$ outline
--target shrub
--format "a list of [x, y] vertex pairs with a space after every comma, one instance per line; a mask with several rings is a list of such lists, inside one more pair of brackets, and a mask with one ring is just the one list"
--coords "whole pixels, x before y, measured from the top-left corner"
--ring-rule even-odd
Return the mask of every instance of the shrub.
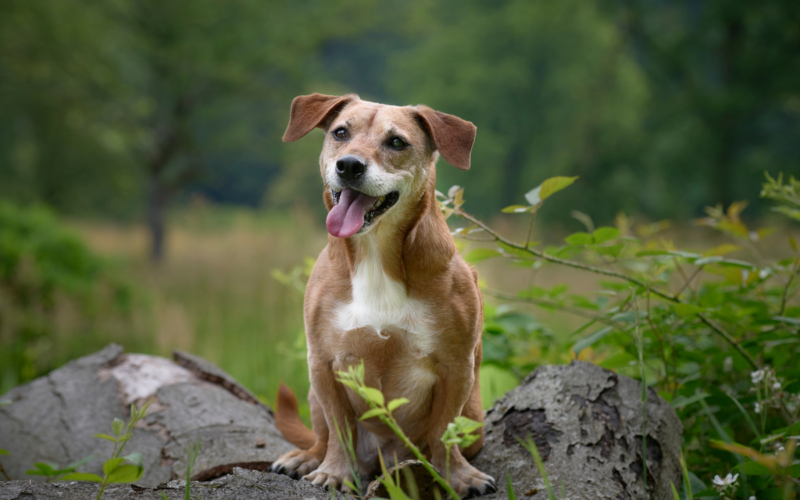
[[[741, 477], [729, 476], [736, 486], [716, 477], [722, 496], [750, 497], [790, 498], [800, 473], [793, 450], [800, 431], [797, 414], [800, 409], [800, 309], [795, 298], [800, 289], [798, 244], [788, 231], [748, 227], [740, 216], [747, 203], [734, 203], [726, 210], [713, 206], [697, 224], [722, 232], [730, 241], [709, 249], [680, 249], [661, 235], [666, 223], [633, 227], [628, 218], [619, 215], [614, 226], [595, 228], [589, 216], [577, 214], [587, 229], [567, 236], [563, 245], [543, 248], [528, 235], [526, 242], [513, 242], [465, 211], [463, 191], [456, 186], [445, 195], [439, 193], [443, 213], [465, 218], [470, 225], [454, 230], [456, 237], [493, 244], [466, 253], [467, 261], [501, 258], [532, 273], [546, 265], [568, 266], [597, 276], [597, 290], [573, 293], [565, 284], [546, 289], [534, 285], [519, 291], [484, 290], [484, 294], [583, 317], [585, 322], [562, 342], [533, 315], [504, 308], [487, 308], [484, 342], [485, 361], [521, 376], [539, 362], [521, 354], [535, 346], [543, 356], [581, 357], [649, 384], [676, 408], [684, 424], [684, 446], [690, 470], [706, 480], [732, 471]], [[761, 195], [781, 203], [775, 210], [800, 221], [800, 184], [793, 177], [788, 183], [768, 177]], [[526, 195], [527, 204], [507, 207], [504, 212], [528, 215], [532, 227], [537, 212], [548, 197], [572, 183], [576, 178], [551, 178]], [[769, 259], [765, 250], [775, 255], [778, 244], [790, 258]], [[706, 487], [695, 477], [697, 490]]]
[[0, 395], [16, 385], [46, 373], [67, 361], [102, 347], [111, 339], [125, 338], [131, 329], [129, 307], [133, 296], [131, 287], [122, 281], [108, 264], [90, 252], [83, 242], [69, 231], [47, 210], [40, 208], [23, 209], [5, 202], [0, 202], [0, 368]]

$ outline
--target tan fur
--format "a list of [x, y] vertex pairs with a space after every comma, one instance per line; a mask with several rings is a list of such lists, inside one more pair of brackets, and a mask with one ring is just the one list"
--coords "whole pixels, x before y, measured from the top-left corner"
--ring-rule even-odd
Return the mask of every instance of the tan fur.
[[[307, 286], [304, 309], [311, 385], [309, 399], [316, 442], [280, 457], [273, 469], [291, 474], [301, 474], [317, 485], [340, 487], [348, 474], [345, 456], [332, 425], [348, 426], [358, 441], [359, 465], [364, 476], [378, 471], [377, 445], [390, 460], [407, 458], [409, 454], [397, 437], [376, 417], [357, 423], [358, 417], [369, 409], [365, 402], [335, 380], [335, 372], [364, 360], [367, 384], [382, 391], [387, 401], [405, 396], [412, 401], [393, 412], [405, 433], [419, 446], [441, 472], [445, 470], [446, 449], [440, 439], [448, 424], [460, 415], [483, 422], [479, 383], [481, 356], [482, 301], [476, 275], [456, 250], [449, 229], [435, 199], [435, 166], [439, 153], [454, 166], [467, 170], [476, 127], [459, 118], [423, 107], [396, 107], [362, 101], [354, 94], [342, 97], [314, 95], [295, 98], [285, 140], [295, 140], [317, 126], [329, 131], [345, 125], [350, 133], [349, 141], [337, 141], [327, 134], [320, 158], [321, 173], [327, 189], [332, 163], [345, 154], [354, 154], [366, 159], [369, 167], [402, 187], [399, 202], [378, 218], [367, 232], [344, 239], [329, 236], [329, 244], [320, 254]], [[354, 288], [376, 257], [385, 278], [367, 282], [385, 291], [389, 308], [392, 293], [401, 295], [395, 302], [410, 312], [399, 320], [406, 328], [389, 325], [379, 331], [372, 325], [358, 325], [360, 310], [355, 303]], [[478, 441], [465, 450], [451, 449], [451, 484], [461, 496], [491, 492], [495, 481], [466, 462], [482, 448], [483, 433]], [[277, 423], [284, 435], [297, 439], [296, 422], [284, 413]], [[398, 151], [382, 146], [392, 134], [403, 138], [411, 147]], [[328, 188], [322, 197], [329, 210], [334, 205]]]

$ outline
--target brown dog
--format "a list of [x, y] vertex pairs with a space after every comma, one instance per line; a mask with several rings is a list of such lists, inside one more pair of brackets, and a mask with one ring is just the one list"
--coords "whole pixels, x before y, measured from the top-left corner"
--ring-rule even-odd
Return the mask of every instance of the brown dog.
[[[366, 384], [382, 391], [387, 401], [403, 397], [411, 401], [393, 412], [403, 430], [438, 470], [445, 471], [446, 450], [441, 438], [448, 424], [460, 415], [483, 422], [479, 383], [483, 307], [476, 274], [457, 252], [447, 225], [435, 198], [435, 165], [440, 155], [457, 168], [468, 170], [476, 129], [472, 123], [422, 106], [397, 107], [362, 101], [356, 95], [330, 96], [315, 94], [293, 99], [290, 121], [283, 139], [286, 143], [299, 139], [318, 126], [327, 132], [319, 163], [326, 188], [323, 197], [328, 210], [329, 243], [318, 258], [307, 287], [304, 309], [311, 388], [308, 396], [314, 432], [303, 426], [297, 414], [296, 399], [285, 387], [279, 393], [276, 421], [285, 438], [300, 448], [281, 456], [271, 470], [307, 479], [317, 485], [343, 488], [343, 479], [349, 475], [345, 456], [333, 425], [348, 425], [355, 437], [359, 471], [365, 478], [378, 472], [378, 446], [388, 463], [412, 457], [399, 439], [377, 418], [357, 421], [369, 408], [365, 401], [336, 381], [336, 373], [364, 360]], [[464, 498], [495, 491], [495, 481], [466, 462], [483, 447], [482, 428], [480, 439], [466, 449], [453, 448], [450, 457], [450, 484]]]

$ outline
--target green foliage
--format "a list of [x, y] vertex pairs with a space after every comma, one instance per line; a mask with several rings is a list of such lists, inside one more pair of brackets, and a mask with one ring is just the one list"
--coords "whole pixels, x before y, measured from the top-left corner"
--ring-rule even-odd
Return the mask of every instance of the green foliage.
[[[800, 411], [800, 340], [800, 306], [797, 302], [800, 253], [792, 238], [778, 250], [768, 247], [773, 239], [787, 241], [770, 228], [751, 228], [739, 217], [746, 204], [739, 202], [726, 208], [714, 207], [697, 224], [718, 230], [733, 241], [707, 249], [680, 249], [660, 233], [668, 224], [635, 227], [625, 216], [618, 216], [615, 227], [593, 228], [567, 236], [564, 245], [539, 249], [507, 239], [469, 213], [443, 204], [442, 209], [467, 220], [471, 228], [481, 229], [482, 241], [495, 241], [496, 247], [480, 248], [495, 251], [510, 264], [535, 271], [546, 265], [567, 266], [598, 277], [596, 289], [572, 294], [564, 284], [545, 288], [533, 285], [514, 293], [483, 288], [485, 295], [582, 318], [584, 324], [567, 336], [557, 334], [536, 316], [509, 305], [487, 306], [484, 330], [484, 364], [496, 366], [521, 376], [541, 362], [575, 358], [587, 360], [643, 381], [642, 412], [648, 384], [674, 405], [684, 423], [684, 444], [690, 468], [708, 480], [720, 475], [729, 496], [736, 485], [745, 498], [788, 486], [793, 473], [785, 464], [780, 471], [751, 477], [754, 466], [745, 464], [740, 443], [747, 443], [758, 456], [776, 457], [791, 446]], [[782, 184], [769, 177], [763, 194], [783, 203], [793, 203], [793, 189]], [[706, 487], [687, 470], [683, 490], [698, 492]], [[723, 448], [740, 455], [723, 454], [711, 446], [714, 436], [726, 442]], [[455, 229], [454, 235], [472, 240], [467, 231]], [[726, 475], [735, 468], [741, 477]], [[644, 417], [642, 435], [648, 435]], [[786, 465], [798, 458], [784, 458]]]
[[114, 442], [114, 447], [111, 457], [103, 463], [103, 477], [93, 473], [76, 472], [78, 468], [91, 460], [95, 455], [90, 456], [61, 468], [56, 464], [44, 462], [37, 462], [34, 469], [28, 470], [26, 474], [46, 477], [48, 482], [58, 480], [88, 481], [100, 483], [100, 488], [96, 500], [101, 499], [105, 489], [109, 484], [122, 483], [132, 483], [140, 479], [144, 471], [143, 466], [143, 457], [140, 453], [136, 452], [121, 456], [124, 446], [133, 436], [134, 430], [137, 424], [145, 415], [152, 400], [146, 403], [140, 410], [132, 404], [130, 410], [130, 417], [127, 424], [118, 418], [114, 419], [111, 426], [113, 435], [101, 433], [95, 434], [93, 437]]
[[104, 346], [109, 340], [108, 332], [100, 332], [101, 328], [114, 326], [117, 331], [114, 337], [127, 335], [130, 327], [124, 323], [133, 297], [131, 288], [119, 278], [110, 266], [90, 251], [80, 239], [62, 226], [47, 210], [40, 208], [25, 209], [0, 201], [0, 367], [0, 392], [48, 372], [62, 363], [86, 352]]
[[[392, 415], [393, 410], [409, 401], [404, 398], [393, 400], [385, 406], [383, 394], [379, 390], [367, 386], [364, 380], [365, 372], [363, 361], [359, 365], [349, 366], [346, 372], [342, 371], [337, 372], [337, 380], [367, 402], [371, 409], [361, 416], [360, 420], [377, 417], [396, 435], [402, 440], [405, 445], [423, 465], [428, 472], [441, 487], [453, 498], [459, 498], [450, 485], [448, 480], [444, 478], [433, 468], [419, 449], [408, 438]], [[463, 417], [460, 424], [456, 424], [450, 433], [445, 433], [442, 439], [447, 439], [465, 442], [471, 438], [467, 435], [481, 426]], [[382, 468], [386, 477], [383, 484], [391, 491], [399, 484], [399, 479], [395, 484], [388, 475], [381, 454], [379, 453]], [[405, 497], [398, 496], [391, 498], [405, 499]], [[466, 432], [467, 428], [472, 430]]]
[[[775, 179], [771, 177], [768, 173], [765, 173], [767, 181], [763, 186], [761, 197], [777, 201], [784, 204], [773, 209], [774, 211], [782, 213], [790, 217], [795, 220], [800, 221], [800, 182], [792, 176], [786, 184], [783, 184], [783, 178], [782, 173]], [[793, 242], [793, 249], [797, 252], [797, 244]]]
[[194, 445], [188, 444], [186, 448], [187, 465], [185, 485], [185, 500], [191, 500], [190, 493], [191, 495], [191, 484], [192, 470], [194, 466], [201, 443], [201, 439], [199, 439]]

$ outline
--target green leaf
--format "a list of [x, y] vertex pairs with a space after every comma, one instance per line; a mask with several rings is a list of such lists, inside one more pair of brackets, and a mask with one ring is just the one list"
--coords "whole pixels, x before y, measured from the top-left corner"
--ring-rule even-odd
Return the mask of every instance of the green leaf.
[[131, 483], [137, 481], [143, 475], [143, 468], [130, 464], [126, 464], [118, 467], [109, 475], [107, 481], [110, 483]]
[[595, 250], [602, 255], [607, 255], [616, 258], [623, 249], [625, 245], [624, 243], [620, 243], [614, 245], [598, 247], [595, 247]]
[[71, 480], [84, 481], [97, 482], [102, 483], [104, 479], [95, 474], [78, 472], [73, 472], [62, 477], [61, 480]]
[[568, 244], [573, 245], [585, 245], [594, 243], [594, 240], [593, 236], [585, 232], [576, 232], [566, 237], [565, 240]]
[[798, 246], [797, 242], [793, 236], [791, 235], [788, 236], [790, 246], [793, 250], [794, 252], [798, 252]]
[[374, 388], [366, 387], [362, 387], [361, 390], [364, 396], [368, 401], [382, 406], [384, 403], [384, 397], [382, 393], [378, 390]]
[[576, 356], [584, 349], [594, 344], [609, 334], [613, 329], [613, 327], [609, 326], [596, 331], [580, 340], [574, 344], [572, 349]]
[[103, 465], [103, 470], [106, 475], [109, 475], [124, 462], [125, 459], [121, 457], [112, 458], [105, 461]]
[[37, 468], [27, 471], [26, 474], [29, 475], [54, 476], [57, 469], [58, 469], [58, 465], [45, 462], [37, 462], [33, 465]]
[[117, 438], [113, 436], [111, 436], [107, 434], [101, 433], [99, 433], [92, 436], [96, 438], [108, 440], [116, 443], [117, 442]]
[[130, 462], [138, 467], [143, 467], [143, 457], [141, 453], [137, 452], [134, 452], [122, 458]]
[[603, 243], [610, 240], [616, 239], [620, 233], [618, 229], [614, 227], [600, 227], [593, 232], [594, 241], [598, 244]]
[[0, 455], [10, 455], [10, 454], [7, 450], [0, 448]]
[[470, 434], [484, 425], [483, 423], [475, 421], [463, 416], [456, 417], [454, 422], [456, 426], [457, 432], [465, 434]]
[[527, 213], [531, 212], [534, 208], [533, 206], [517, 205], [512, 205], [502, 209], [502, 213]]
[[375, 408], [369, 410], [362, 415], [359, 420], [365, 420], [369, 418], [375, 417], [379, 415], [385, 414], [387, 413], [385, 409], [381, 408]]
[[471, 251], [464, 257], [467, 262], [474, 263], [479, 262], [483, 260], [495, 257], [499, 257], [503, 255], [496, 250], [483, 248], [479, 248]]
[[770, 469], [759, 463], [754, 461], [747, 461], [738, 465], [736, 468], [740, 473], [743, 473], [749, 476], [751, 475], [756, 476], [762, 475], [767, 476], [772, 474]]
[[702, 256], [699, 254], [689, 252], [674, 250], [644, 250], [637, 252], [636, 256], [672, 256], [681, 257], [689, 259], [700, 259]]
[[701, 307], [697, 306], [693, 304], [674, 304], [675, 313], [684, 318], [688, 317], [693, 316], [704, 311], [705, 309]]
[[720, 262], [725, 259], [721, 256], [711, 256], [707, 257], [704, 257], [696, 260], [692, 263], [696, 266], [702, 266], [716, 263]]
[[516, 496], [514, 491], [513, 488], [510, 476], [510, 473], [507, 469], [507, 482], [508, 500], [516, 500]]
[[399, 407], [410, 402], [407, 398], [399, 398], [393, 400], [388, 403], [387, 407], [389, 411], [393, 411]]
[[610, 318], [613, 321], [629, 323], [634, 323], [637, 321], [637, 317], [640, 318], [645, 318], [647, 314], [645, 311], [639, 311], [638, 316], [636, 311], [628, 311], [615, 314]]
[[674, 483], [670, 482], [671, 488], [673, 495], [673, 499], [676, 500], [680, 500], [680, 497], [675, 487]]
[[773, 316], [772, 318], [773, 320], [781, 322], [800, 326], [800, 318], [795, 318], [784, 316]]
[[670, 403], [673, 408], [681, 408], [706, 398], [710, 396], [710, 394], [704, 392], [700, 392], [688, 397], [679, 395], [673, 399]]
[[530, 204], [536, 206], [557, 192], [571, 185], [578, 177], [571, 177], [557, 176], [545, 180], [542, 184], [525, 194], [525, 198]]
[[112, 430], [114, 434], [114, 435], [119, 436], [122, 432], [123, 431], [125, 426], [124, 422], [120, 419], [119, 418], [115, 418], [112, 423]]

